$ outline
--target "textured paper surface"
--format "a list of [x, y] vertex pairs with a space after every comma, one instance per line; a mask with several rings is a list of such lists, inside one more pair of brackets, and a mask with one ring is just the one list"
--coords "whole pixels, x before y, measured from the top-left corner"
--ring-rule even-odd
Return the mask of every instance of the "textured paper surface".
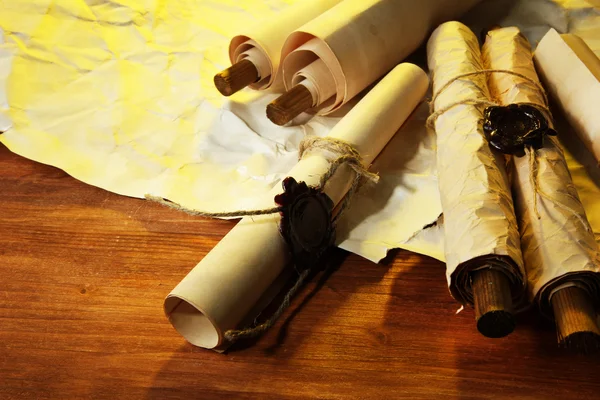
[[[277, 127], [266, 118], [265, 107], [277, 96], [246, 90], [224, 99], [213, 86], [213, 75], [229, 65], [227, 42], [245, 26], [276, 17], [289, 4], [276, 0], [253, 0], [227, 7], [209, 1], [196, 7], [181, 0], [164, 3], [123, 1], [108, 8], [105, 4], [50, 7], [50, 0], [5, 3], [0, 4], [0, 124], [8, 129], [0, 138], [12, 151], [34, 160], [59, 167], [82, 181], [127, 196], [142, 197], [147, 193], [170, 199], [187, 207], [212, 211], [263, 207], [262, 198], [296, 164], [298, 143], [307, 135], [324, 136], [339, 121], [339, 117], [315, 117], [302, 126]], [[373, 260], [384, 258], [387, 249], [405, 241], [423, 226], [433, 221], [440, 212], [438, 196], [432, 196], [437, 185], [431, 161], [419, 157], [430, 153], [427, 134], [404, 131], [405, 137], [415, 138], [412, 144], [424, 150], [415, 154], [396, 140], [389, 153], [406, 160], [411, 169], [399, 170], [389, 162], [379, 167], [384, 183], [398, 182], [398, 187], [388, 187], [374, 203], [367, 198], [360, 207], [386, 205], [385, 217], [375, 208], [369, 210], [371, 223], [381, 223], [381, 228], [366, 226], [354, 218], [343, 226], [353, 226], [352, 242], [340, 246], [355, 249], [378, 249], [361, 254]], [[402, 207], [406, 201], [423, 206], [423, 214]], [[385, 242], [376, 242], [362, 236], [374, 232]]]
[[[523, 303], [525, 291], [525, 278], [518, 231], [503, 155], [492, 150], [483, 136], [480, 123], [483, 105], [460, 104], [440, 115], [434, 123], [437, 136], [437, 163], [440, 195], [444, 217], [446, 272], [452, 294], [459, 302], [473, 304], [473, 299], [469, 272], [487, 266], [497, 269], [505, 273], [511, 282], [513, 296], [517, 307]], [[428, 63], [432, 76], [434, 93], [453, 80], [436, 98], [433, 105], [435, 111], [442, 110], [454, 103], [464, 101], [490, 101], [485, 74], [475, 75], [454, 80], [456, 76], [483, 70], [477, 38], [467, 27], [457, 22], [449, 22], [438, 26], [427, 43]]]
[[325, 135], [338, 120], [317, 118], [300, 127], [277, 128], [266, 118], [265, 107], [276, 95], [265, 95], [249, 90], [227, 99], [219, 94], [212, 81], [214, 74], [229, 65], [226, 43], [244, 24], [254, 24], [257, 18], [275, 17], [286, 3], [257, 1], [228, 8], [216, 3], [203, 3], [201, 7], [182, 1], [156, 2], [126, 1], [88, 5], [84, 2], [70, 3], [40, 0], [3, 3], [0, 11], [5, 67], [8, 78], [3, 89], [9, 105], [4, 114], [13, 126], [0, 139], [11, 150], [34, 160], [59, 167], [81, 180], [120, 194], [138, 197], [151, 193], [193, 208], [209, 210], [229, 210], [256, 207], [260, 196], [271, 189], [295, 163], [298, 144], [306, 134]]
[[441, 212], [435, 162], [435, 134], [424, 127], [429, 110], [427, 104], [423, 103], [415, 111], [371, 166], [371, 170], [380, 174], [380, 181], [372, 190], [359, 192], [353, 200], [350, 209], [339, 222], [337, 232], [338, 246], [375, 262], [379, 261], [386, 256], [389, 249], [403, 248], [439, 258], [437, 243], [431, 243], [429, 235], [414, 237], [414, 232], [419, 232], [425, 224], [435, 222]]
[[566, 16], [569, 22], [568, 32], [582, 38], [595, 54], [600, 54], [600, 0], [553, 0], [557, 3], [564, 7]]
[[598, 103], [600, 99], [600, 61], [590, 49], [576, 37], [562, 37], [554, 30], [550, 30], [544, 37], [537, 47], [535, 54], [535, 60], [547, 89], [556, 100], [580, 138], [595, 155], [596, 159], [600, 162], [600, 114], [598, 110]]
[[315, 51], [315, 56], [321, 52], [330, 51], [334, 54], [335, 60], [327, 64], [337, 87], [335, 101], [318, 110], [318, 114], [327, 114], [338, 109], [395, 65], [404, 59], [426, 39], [429, 32], [442, 22], [458, 17], [481, 0], [431, 0], [409, 1], [385, 0], [345, 0], [306, 24], [290, 35], [285, 44], [282, 52], [283, 60], [283, 80], [288, 91], [293, 85], [293, 78], [303, 65], [287, 58], [296, 58], [295, 50], [311, 39], [318, 39], [319, 50]]
[[[276, 17], [271, 18], [267, 21], [262, 21], [243, 33], [239, 33], [231, 40], [229, 48], [229, 56], [232, 64], [245, 58], [255, 61], [255, 65], [264, 65], [264, 60], [269, 62], [263, 68], [269, 71], [268, 74], [261, 74], [261, 80], [250, 86], [256, 89], [266, 89], [270, 88], [274, 91], [283, 89], [280, 67], [281, 51], [286, 38], [293, 31], [329, 9], [342, 0], [305, 0], [296, 3], [280, 12]], [[243, 54], [251, 48], [256, 50], [263, 56]], [[258, 60], [263, 62], [256, 62]]]
[[[213, 75], [230, 65], [228, 46], [231, 38], [259, 23], [276, 18], [286, 7], [304, 0], [191, 1], [123, 0], [116, 2], [72, 2], [65, 0], [17, 0], [0, 2], [0, 130], [7, 130], [0, 138], [12, 151], [34, 160], [61, 168], [81, 181], [127, 196], [142, 197], [147, 193], [170, 199], [191, 208], [218, 211], [266, 206], [260, 200], [296, 164], [298, 143], [306, 135], [325, 136], [340, 118], [315, 116], [303, 126], [277, 127], [266, 118], [265, 107], [277, 96], [247, 89], [224, 99], [213, 86]], [[392, 248], [402, 247], [443, 260], [442, 225], [412, 235], [423, 226], [433, 222], [442, 213], [436, 186], [435, 137], [420, 124], [427, 116], [427, 107], [420, 107], [374, 163], [382, 182], [367, 196], [360, 195], [339, 225], [338, 238], [346, 238], [338, 245], [377, 262]], [[600, 24], [583, 23], [596, 17], [599, 11], [584, 1], [514, 0], [484, 0], [464, 17], [476, 34], [493, 23], [518, 25], [534, 45], [552, 27], [562, 34], [570, 29], [582, 37], [593, 50], [600, 52], [594, 38], [600, 38]], [[583, 149], [567, 160], [594, 231], [600, 232], [599, 194]]]
[[[278, 228], [280, 216], [276, 215], [245, 218], [228, 233], [171, 293], [165, 301], [165, 311], [174, 327], [190, 342], [201, 347], [212, 348], [221, 345], [223, 333], [237, 325], [289, 262], [289, 256]], [[413, 64], [403, 64], [396, 67], [371, 91], [360, 102], [331, 132], [329, 137], [344, 140], [357, 148], [367, 166], [373, 161], [412, 112], [426, 93], [429, 82], [426, 73]], [[327, 171], [329, 163], [327, 154], [314, 151], [300, 161], [288, 174], [300, 181], [304, 181], [311, 185], [317, 185], [321, 175]], [[324, 190], [336, 205], [348, 189], [354, 175], [350, 168], [340, 168], [327, 184]], [[276, 186], [266, 197], [271, 199], [282, 190]]]
[[[550, 297], [554, 288], [567, 284], [576, 284], [584, 288], [597, 302], [600, 298], [600, 267], [598, 263], [598, 247], [572, 180], [563, 153], [554, 138], [548, 138], [542, 148], [535, 151], [534, 177], [540, 190], [552, 199], [537, 195], [531, 181], [532, 171], [529, 156], [511, 157], [512, 176], [517, 216], [519, 221], [530, 299], [538, 302], [547, 316], [552, 316]], [[539, 82], [533, 63], [530, 45], [516, 27], [489, 31], [483, 49], [486, 68], [514, 71], [534, 81]], [[519, 77], [505, 74], [492, 74], [489, 80], [489, 87], [495, 101], [505, 105], [515, 103], [531, 103], [544, 106], [544, 100], [539, 90], [531, 83]], [[538, 217], [534, 209], [534, 198], [537, 198]], [[563, 82], [564, 87], [571, 83]]]

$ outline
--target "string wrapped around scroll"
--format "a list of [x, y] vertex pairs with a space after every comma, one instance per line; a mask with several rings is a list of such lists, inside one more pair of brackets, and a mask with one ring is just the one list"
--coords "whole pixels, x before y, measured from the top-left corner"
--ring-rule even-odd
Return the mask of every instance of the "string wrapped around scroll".
[[[292, 261], [289, 245], [279, 232], [281, 216], [277, 213], [243, 218], [204, 258], [167, 297], [164, 304], [165, 312], [175, 329], [194, 345], [209, 348], [218, 348], [225, 344], [229, 338], [234, 340], [238, 334], [247, 335], [244, 331], [237, 332], [238, 327], [276, 279]], [[336, 145], [349, 145], [358, 154], [362, 156], [362, 163], [368, 166], [372, 162], [422, 99], [428, 87], [427, 75], [419, 68], [411, 64], [401, 64], [395, 68], [370, 91], [334, 128], [327, 138], [334, 139]], [[316, 141], [312, 143], [306, 141], [302, 158], [288, 175], [297, 182], [305, 182], [308, 187], [319, 187], [324, 177], [326, 181], [321, 188], [334, 206], [343, 207], [347, 194], [357, 179], [356, 168], [360, 167], [355, 157], [346, 153], [342, 158], [328, 147], [334, 141]], [[263, 199], [263, 204], [272, 204], [274, 196], [281, 194], [281, 189], [277, 187]]]
[[[366, 180], [377, 183], [379, 176], [369, 172], [357, 150], [350, 144], [335, 138], [306, 137], [300, 144], [299, 159], [312, 150], [318, 149], [329, 152], [335, 155], [328, 170], [322, 175], [317, 186], [311, 187], [304, 182], [298, 182], [292, 177], [285, 178], [282, 183], [284, 192], [275, 196], [276, 207], [262, 209], [212, 213], [189, 209], [155, 196], [147, 195], [147, 199], [191, 215], [215, 218], [236, 218], [280, 213], [279, 230], [289, 249], [294, 269], [299, 272], [298, 278], [273, 315], [266, 321], [258, 325], [237, 330], [227, 330], [224, 336], [230, 343], [240, 339], [258, 336], [272, 326], [289, 305], [291, 300], [309, 275], [317, 266], [325, 252], [334, 244], [335, 232], [335, 223], [347, 208], [353, 195], [359, 188], [362, 182]], [[342, 165], [347, 165], [353, 170], [355, 175], [350, 188], [343, 198], [335, 216], [332, 216], [334, 205], [332, 201], [323, 191], [327, 182]]]
[[491, 71], [484, 71], [477, 38], [467, 27], [458, 22], [448, 22], [437, 27], [427, 45], [428, 63], [433, 76], [433, 90], [435, 94], [431, 102], [432, 112], [427, 124], [435, 129], [437, 136], [437, 164], [440, 194], [444, 216], [446, 273], [451, 294], [461, 303], [472, 305], [474, 301], [471, 275], [480, 269], [489, 268], [499, 271], [508, 279], [514, 307], [518, 309], [525, 306], [525, 273], [520, 246], [519, 234], [503, 155], [490, 147], [482, 132], [481, 122], [484, 107], [498, 105], [490, 100], [486, 77]]
[[[600, 305], [600, 268], [598, 262], [598, 247], [572, 180], [560, 145], [554, 137], [548, 137], [541, 148], [535, 150], [535, 165], [524, 157], [512, 157], [510, 164], [512, 175], [516, 211], [519, 219], [523, 253], [528, 281], [528, 294], [531, 301], [535, 301], [546, 316], [552, 317], [551, 297], [559, 289], [570, 286], [577, 286], [585, 291], [596, 305]], [[545, 109], [548, 103], [539, 89], [539, 81], [533, 64], [531, 46], [515, 27], [489, 31], [483, 50], [486, 67], [509, 70], [515, 74], [493, 75], [489, 78], [490, 89], [496, 101], [503, 105], [526, 103]]]

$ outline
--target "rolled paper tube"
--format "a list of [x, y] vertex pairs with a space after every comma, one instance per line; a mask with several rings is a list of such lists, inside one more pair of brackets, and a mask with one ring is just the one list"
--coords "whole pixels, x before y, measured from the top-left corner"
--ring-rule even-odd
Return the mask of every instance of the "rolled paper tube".
[[[570, 336], [596, 332], [590, 328], [590, 321], [596, 321], [595, 308], [600, 302], [600, 268], [598, 264], [598, 247], [572, 180], [562, 151], [555, 137], [547, 137], [544, 146], [528, 156], [512, 157], [511, 165], [516, 212], [520, 223], [521, 242], [527, 275], [530, 299], [538, 303], [543, 313], [549, 317], [554, 316], [559, 326], [559, 339], [566, 344], [576, 344]], [[534, 67], [530, 45], [517, 28], [511, 27], [489, 32], [482, 51], [487, 68], [512, 71], [527, 77], [534, 82], [540, 82]], [[520, 77], [508, 74], [496, 73], [489, 76], [490, 90], [499, 103], [506, 105], [513, 103], [529, 103], [544, 107], [545, 102], [542, 94], [536, 85]], [[576, 288], [586, 293], [568, 307], [557, 306], [555, 299], [563, 299], [562, 291]], [[590, 314], [583, 318], [576, 317], [584, 314]], [[564, 321], [569, 321], [566, 331]], [[569, 315], [556, 315], [556, 311], [561, 313]], [[562, 82], [567, 87], [570, 82]]]
[[565, 114], [567, 119], [580, 139], [593, 154], [596, 160], [600, 163], [600, 114], [597, 107], [600, 102], [600, 60], [585, 43], [579, 37], [572, 35], [560, 35], [552, 28], [543, 38], [538, 45], [534, 55], [534, 59], [541, 78], [548, 90]]
[[[175, 329], [194, 345], [213, 349], [222, 344], [224, 332], [237, 326], [248, 314], [253, 306], [290, 261], [288, 250], [278, 230], [279, 215], [243, 218], [183, 280], [167, 297], [164, 304], [165, 312]], [[329, 137], [342, 140], [354, 146], [362, 156], [368, 166], [384, 147], [422, 99], [428, 87], [428, 79], [424, 71], [412, 64], [401, 64], [395, 68], [370, 91], [331, 131]], [[288, 175], [312, 185], [317, 185], [322, 174], [328, 170], [332, 155], [314, 149], [302, 158]], [[324, 191], [337, 205], [347, 191], [354, 177], [353, 169], [342, 165], [325, 185]], [[280, 187], [276, 187], [264, 200], [264, 204], [273, 205], [273, 197], [282, 191]]]
[[283, 80], [287, 91], [295, 86], [295, 77], [302, 68], [316, 59], [321, 59], [329, 70], [335, 84], [335, 93], [330, 101], [322, 102], [310, 112], [322, 115], [334, 112], [408, 56], [424, 42], [429, 34], [439, 23], [457, 18], [480, 0], [431, 0], [409, 1], [387, 0], [345, 0], [304, 25], [288, 37], [282, 50]]
[[[437, 165], [440, 194], [444, 218], [446, 273], [451, 293], [460, 303], [471, 305], [477, 303], [477, 308], [497, 315], [500, 310], [507, 319], [498, 320], [497, 328], [484, 323], [482, 334], [497, 336], [510, 333], [511, 317], [514, 308], [518, 309], [525, 305], [525, 277], [517, 224], [503, 155], [491, 150], [481, 131], [480, 122], [484, 106], [472, 103], [489, 101], [489, 94], [484, 74], [455, 79], [461, 74], [472, 73], [482, 70], [481, 59], [477, 38], [466, 26], [457, 22], [448, 22], [436, 28], [427, 45], [428, 62], [433, 78], [433, 92], [437, 93], [443, 86], [447, 87], [434, 98], [433, 107], [434, 111], [447, 110], [436, 118], [434, 124], [437, 135]], [[472, 283], [479, 280], [477, 275], [490, 269], [494, 270], [492, 285], [488, 285], [486, 291], [476, 290]], [[492, 316], [487, 316], [483, 322], [495, 321]], [[509, 287], [510, 295], [504, 293], [505, 287]], [[449, 108], [454, 103], [463, 103]]]
[[[244, 32], [232, 38], [229, 45], [229, 55], [231, 67], [215, 75], [215, 85], [222, 94], [228, 96], [247, 86], [257, 90], [273, 89], [277, 91], [283, 89], [280, 67], [281, 51], [286, 38], [290, 34], [296, 29], [331, 8], [342, 0], [303, 0], [289, 7], [269, 20], [261, 20], [258, 24]], [[254, 65], [255, 74], [250, 64]]]

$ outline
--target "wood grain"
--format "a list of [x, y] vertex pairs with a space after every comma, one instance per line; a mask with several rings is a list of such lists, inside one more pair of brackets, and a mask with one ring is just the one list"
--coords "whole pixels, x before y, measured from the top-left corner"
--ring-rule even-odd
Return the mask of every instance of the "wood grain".
[[458, 307], [447, 291], [442, 263], [404, 251], [394, 252], [384, 263], [376, 265], [338, 251], [341, 262], [326, 280], [317, 275], [308, 285], [272, 331], [251, 346], [241, 344], [224, 355], [190, 346], [173, 330], [162, 313], [162, 299], [235, 223], [194, 218], [141, 200], [122, 197], [79, 182], [59, 170], [20, 158], [0, 145], [0, 399], [126, 398], [131, 399], [212, 398], [269, 399], [316, 398], [339, 399], [430, 398], [493, 399], [598, 398], [600, 358], [571, 355], [557, 347], [553, 324], [541, 321], [534, 312], [518, 316], [516, 332], [503, 339], [488, 339], [477, 333], [472, 309], [454, 315]]
[[268, 119], [272, 121], [274, 124], [282, 126], [291, 121], [299, 115], [313, 107], [313, 98], [311, 93], [304, 85], [298, 84], [285, 93], [280, 96], [267, 105], [266, 114]]
[[513, 313], [512, 296], [509, 279], [503, 272], [490, 268], [482, 269], [472, 273], [472, 286], [474, 301], [475, 318], [476, 318], [478, 331], [486, 337], [495, 338], [505, 337], [514, 331], [515, 325], [515, 319]]
[[556, 291], [551, 298], [551, 302], [556, 322], [558, 341], [564, 346], [583, 353], [594, 353], [600, 351], [600, 330], [597, 323], [596, 313], [592, 299], [584, 290], [578, 287], [566, 287]]
[[213, 79], [215, 86], [222, 95], [226, 96], [230, 96], [249, 85], [259, 80], [260, 76], [256, 67], [251, 61], [244, 59], [224, 70], [216, 74]]

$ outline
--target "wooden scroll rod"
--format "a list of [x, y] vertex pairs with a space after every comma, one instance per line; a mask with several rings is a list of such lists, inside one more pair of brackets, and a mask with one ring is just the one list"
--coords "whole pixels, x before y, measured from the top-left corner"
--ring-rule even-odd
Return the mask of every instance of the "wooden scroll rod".
[[313, 98], [311, 93], [303, 84], [298, 84], [288, 91], [276, 99], [267, 106], [267, 117], [274, 123], [281, 126], [286, 124], [302, 113], [313, 107]]
[[259, 73], [255, 65], [250, 60], [244, 59], [215, 75], [214, 80], [214, 84], [221, 94], [225, 96], [230, 96], [249, 85], [256, 82], [260, 79]]
[[500, 338], [512, 333], [516, 325], [513, 309], [512, 296], [509, 279], [504, 273], [494, 269], [486, 268], [472, 273], [472, 288], [474, 299], [475, 311], [478, 331], [486, 337], [495, 338]]
[[592, 300], [589, 296], [583, 289], [576, 287], [569, 287], [558, 290], [551, 298], [551, 302], [556, 323], [557, 333], [559, 344], [571, 350], [583, 353], [592, 353], [597, 352], [600, 348], [600, 331], [597, 321], [597, 315]]

